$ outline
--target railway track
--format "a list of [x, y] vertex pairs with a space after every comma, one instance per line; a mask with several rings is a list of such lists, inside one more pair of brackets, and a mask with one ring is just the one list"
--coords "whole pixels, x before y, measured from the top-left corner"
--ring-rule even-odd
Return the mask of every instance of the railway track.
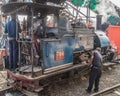
[[115, 85], [111, 87], [110, 87], [98, 92], [91, 95], [89, 96], [120, 96], [120, 83]]
[[15, 90], [9, 89], [11, 90], [7, 89], [2, 91], [1, 90], [0, 96], [27, 96], [21, 92], [17, 90]]
[[0, 96], [39, 96], [39, 93], [35, 93], [24, 90], [22, 90], [14, 89], [13, 86], [8, 86], [7, 83], [4, 83], [3, 87], [4, 88], [0, 87]]
[[17, 90], [14, 90], [13, 86], [8, 85], [10, 86], [8, 86], [7, 82], [3, 82], [5, 83], [0, 83], [0, 96], [25, 96], [23, 93]]

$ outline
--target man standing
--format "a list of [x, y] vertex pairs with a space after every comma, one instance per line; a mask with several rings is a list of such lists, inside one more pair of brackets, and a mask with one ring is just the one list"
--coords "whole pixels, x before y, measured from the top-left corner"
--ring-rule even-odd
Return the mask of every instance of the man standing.
[[92, 67], [91, 66], [91, 71], [89, 79], [89, 85], [87, 89], [85, 90], [89, 93], [90, 93], [93, 87], [93, 83], [95, 85], [94, 92], [98, 92], [99, 90], [99, 81], [101, 76], [102, 62], [102, 55], [100, 53], [101, 49], [100, 48], [96, 48], [95, 52], [94, 50], [91, 57], [91, 63], [90, 63]]
[[16, 21], [16, 15], [14, 14], [11, 15], [11, 20], [9, 21], [8, 22], [5, 26], [5, 33], [8, 33], [9, 43], [9, 54], [10, 52], [9, 57], [9, 69], [11, 70], [13, 67], [14, 71], [17, 66], [18, 56], [18, 42], [16, 40], [18, 39], [16, 37], [19, 35], [17, 34], [21, 32], [20, 24], [17, 22]]

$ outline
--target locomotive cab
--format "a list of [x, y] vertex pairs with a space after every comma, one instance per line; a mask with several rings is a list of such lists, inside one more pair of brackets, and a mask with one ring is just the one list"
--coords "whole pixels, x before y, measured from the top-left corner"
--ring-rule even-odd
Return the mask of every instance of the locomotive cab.
[[70, 24], [66, 17], [62, 16], [59, 16], [59, 17], [54, 14], [49, 14], [51, 15], [47, 15], [45, 19], [47, 20], [45, 20], [46, 24], [46, 37], [48, 38], [52, 37], [56, 38], [60, 38], [64, 36], [65, 34], [72, 33], [72, 29], [71, 31], [72, 27], [71, 28]]
[[[51, 70], [47, 72], [58, 70], [64, 68], [65, 68], [72, 65], [73, 63], [73, 48], [75, 40], [74, 41], [73, 35], [68, 26], [68, 20], [64, 17], [59, 16], [59, 11], [64, 8], [61, 7], [61, 6], [54, 4], [52, 6], [48, 4], [35, 3], [27, 2], [21, 2], [23, 3], [15, 2], [11, 2], [2, 6], [2, 11], [6, 14], [11, 13], [9, 12], [14, 12], [18, 14], [27, 14], [27, 21], [28, 25], [26, 25], [28, 29], [27, 29], [23, 32], [23, 35], [26, 30], [26, 36], [24, 37], [18, 36], [21, 38], [17, 38], [19, 45], [19, 60], [18, 64], [19, 68], [18, 69], [21, 74], [36, 73], [41, 74], [41, 75], [45, 73], [45, 70]], [[37, 25], [33, 23], [37, 22], [36, 21], [33, 17], [37, 17], [40, 21], [43, 27], [43, 34], [42, 39], [37, 33], [33, 34], [36, 30]], [[14, 10], [17, 6], [19, 9], [20, 10]], [[37, 34], [37, 39], [35, 38], [34, 34]], [[40, 15], [39, 17], [37, 16]]]

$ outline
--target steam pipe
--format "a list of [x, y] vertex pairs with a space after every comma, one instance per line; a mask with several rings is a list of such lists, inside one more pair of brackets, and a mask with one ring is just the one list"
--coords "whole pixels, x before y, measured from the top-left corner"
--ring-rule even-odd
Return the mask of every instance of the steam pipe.
[[97, 15], [96, 18], [96, 30], [101, 30], [101, 25], [102, 19], [102, 15]]

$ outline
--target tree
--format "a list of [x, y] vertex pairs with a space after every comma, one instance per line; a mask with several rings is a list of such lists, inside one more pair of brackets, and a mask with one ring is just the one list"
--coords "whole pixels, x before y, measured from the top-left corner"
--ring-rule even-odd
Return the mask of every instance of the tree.
[[97, 4], [99, 4], [98, 0], [89, 0], [89, 4], [88, 2], [89, 6], [89, 7], [92, 11], [93, 10], [95, 9]]
[[86, 0], [88, 1], [82, 0], [72, 0], [72, 3], [77, 6], [81, 6], [86, 5], [84, 6], [89, 6], [90, 9], [94, 10], [95, 9], [97, 4], [99, 4], [99, 1], [97, 0]]
[[72, 3], [77, 6], [81, 6], [86, 2], [83, 0], [72, 0]]

